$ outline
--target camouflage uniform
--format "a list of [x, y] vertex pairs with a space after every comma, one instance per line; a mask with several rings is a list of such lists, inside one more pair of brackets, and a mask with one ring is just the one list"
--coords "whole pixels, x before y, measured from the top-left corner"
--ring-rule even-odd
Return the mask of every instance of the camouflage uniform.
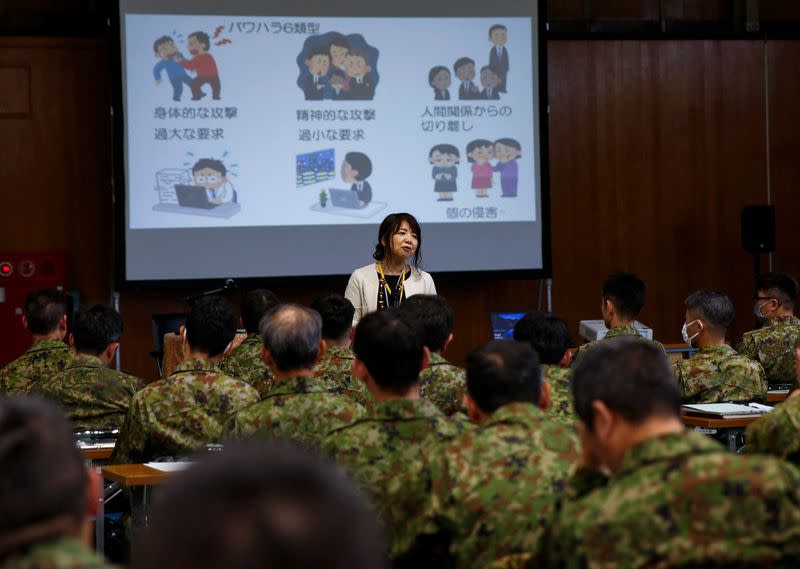
[[64, 537], [49, 541], [35, 544], [27, 548], [24, 552], [14, 553], [0, 560], [0, 569], [112, 569], [113, 565], [108, 564], [104, 559], [89, 549], [76, 538]]
[[39, 382], [32, 387], [31, 392], [40, 394], [59, 404], [78, 429], [113, 429], [121, 427], [133, 396], [143, 386], [138, 378], [109, 368], [97, 357], [86, 354], [76, 354], [63, 372]]
[[715, 345], [705, 347], [688, 359], [678, 361], [673, 364], [673, 371], [679, 386], [684, 403], [746, 402], [766, 400], [767, 388], [763, 369], [760, 364], [744, 356], [737, 354], [734, 349], [727, 345]]
[[440, 523], [448, 527], [454, 538], [451, 549], [457, 560], [456, 567], [483, 568], [502, 557], [534, 552], [545, 527], [552, 516], [556, 498], [561, 493], [579, 455], [577, 439], [573, 431], [554, 421], [544, 412], [530, 403], [511, 403], [500, 408], [480, 427], [457, 437], [445, 446], [441, 468], [434, 467], [434, 489], [441, 512]]
[[222, 358], [218, 366], [221, 372], [229, 376], [247, 383], [255, 388], [261, 398], [265, 397], [273, 385], [274, 379], [273, 373], [262, 359], [263, 342], [258, 334], [248, 334], [245, 340], [243, 341], [226, 356]]
[[758, 419], [747, 428], [745, 436], [746, 445], [744, 450], [748, 453], [762, 453], [775, 455], [800, 467], [800, 397], [796, 396], [775, 406], [773, 410]]
[[571, 365], [574, 365], [577, 360], [590, 349], [595, 346], [598, 342], [615, 337], [622, 336], [635, 336], [640, 338], [644, 341], [657, 345], [664, 353], [666, 353], [662, 344], [656, 341], [647, 339], [642, 336], [633, 324], [626, 325], [609, 329], [603, 339], [597, 341], [589, 342], [578, 347], [574, 352]]
[[365, 408], [370, 406], [374, 400], [364, 384], [352, 375], [352, 365], [354, 358], [352, 350], [346, 347], [330, 346], [325, 352], [314, 368], [314, 372], [317, 377], [323, 376], [334, 381], [344, 389], [344, 394], [352, 397], [354, 401]]
[[331, 430], [349, 424], [364, 414], [364, 409], [353, 401], [353, 396], [346, 395], [343, 388], [333, 379], [325, 377], [296, 377], [276, 382], [269, 394], [260, 402], [240, 411], [230, 418], [225, 428], [225, 437], [243, 437], [258, 434], [263, 434], [290, 439], [313, 448], [320, 448], [326, 436]]
[[555, 365], [541, 364], [542, 378], [547, 381], [550, 387], [551, 400], [550, 405], [547, 411], [552, 418], [560, 423], [574, 427], [576, 423], [576, 417], [573, 409], [572, 398], [570, 383], [571, 373], [569, 369]]
[[609, 478], [595, 471], [580, 468], [569, 481], [546, 543], [551, 567], [606, 569], [618, 568], [721, 567], [797, 567], [800, 561], [800, 472], [790, 465], [768, 457], [744, 457], [726, 452], [719, 444], [698, 433], [684, 432], [663, 435], [646, 440], [628, 451], [618, 472]]
[[413, 545], [416, 537], [430, 531], [428, 522], [423, 520], [422, 513], [430, 511], [432, 474], [427, 461], [422, 460], [422, 451], [465, 430], [467, 425], [448, 419], [433, 403], [423, 399], [413, 400], [397, 399], [375, 403], [364, 418], [331, 432], [325, 442], [324, 448], [327, 454], [343, 465], [368, 492], [379, 515], [386, 526], [393, 557], [405, 552]]
[[422, 397], [427, 399], [436, 405], [444, 414], [451, 416], [457, 413], [466, 413], [466, 409], [463, 403], [463, 397], [466, 381], [466, 375], [464, 370], [451, 364], [439, 354], [431, 352], [429, 366], [421, 372], [419, 380]]
[[73, 353], [69, 346], [59, 339], [44, 339], [35, 343], [19, 358], [0, 369], [0, 394], [9, 395], [22, 395], [27, 393], [35, 383], [56, 374], [64, 369], [73, 357]]
[[781, 317], [769, 319], [762, 328], [745, 333], [737, 349], [738, 352], [759, 362], [765, 370], [767, 382], [771, 384], [796, 384], [794, 350], [800, 346], [800, 319], [794, 316]]
[[112, 458], [115, 463], [134, 463], [145, 462], [159, 457], [183, 455], [202, 448], [205, 444], [219, 441], [225, 420], [238, 411], [259, 401], [258, 393], [251, 385], [222, 374], [214, 364], [205, 358], [181, 361], [172, 375], [150, 384], [135, 394]]

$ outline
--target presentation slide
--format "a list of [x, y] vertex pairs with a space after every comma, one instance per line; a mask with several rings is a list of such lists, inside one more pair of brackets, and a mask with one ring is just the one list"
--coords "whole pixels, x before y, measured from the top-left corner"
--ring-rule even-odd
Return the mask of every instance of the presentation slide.
[[410, 211], [423, 226], [425, 269], [435, 271], [542, 269], [542, 242], [536, 22], [535, 16], [481, 17], [334, 17], [184, 13], [147, 13], [147, 2], [122, 2], [121, 37], [125, 183], [125, 277], [126, 281], [345, 274], [368, 261], [380, 222], [389, 212]]

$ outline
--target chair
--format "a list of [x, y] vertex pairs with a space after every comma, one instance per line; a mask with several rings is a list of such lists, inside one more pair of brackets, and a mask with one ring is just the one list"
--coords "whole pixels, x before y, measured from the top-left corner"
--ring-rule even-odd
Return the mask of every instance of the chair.
[[155, 359], [159, 376], [163, 378], [164, 337], [166, 333], [178, 333], [181, 326], [185, 325], [186, 317], [185, 313], [168, 313], [164, 314], [156, 314], [152, 315], [151, 326], [155, 350], [148, 354]]

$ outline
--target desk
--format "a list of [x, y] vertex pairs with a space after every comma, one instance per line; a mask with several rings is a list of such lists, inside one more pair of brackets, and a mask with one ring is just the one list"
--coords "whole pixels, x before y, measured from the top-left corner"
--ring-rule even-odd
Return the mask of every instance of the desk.
[[767, 403], [779, 403], [785, 401], [788, 397], [790, 393], [768, 391], [767, 396]]
[[104, 460], [108, 460], [112, 455], [114, 448], [114, 443], [109, 446], [100, 446], [92, 448], [81, 448], [80, 451], [82, 457], [87, 461]]
[[737, 444], [738, 439], [743, 436], [745, 428], [763, 415], [759, 415], [752, 417], [729, 419], [717, 418], [706, 416], [689, 415], [682, 413], [681, 420], [686, 426], [709, 435], [717, 434], [718, 432], [723, 431], [727, 442], [728, 449], [735, 453], [740, 448]]

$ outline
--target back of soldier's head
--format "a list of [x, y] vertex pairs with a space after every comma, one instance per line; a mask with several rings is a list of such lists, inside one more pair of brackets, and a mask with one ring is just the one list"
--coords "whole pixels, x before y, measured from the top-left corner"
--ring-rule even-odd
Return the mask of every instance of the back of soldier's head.
[[311, 304], [311, 308], [320, 314], [322, 321], [322, 338], [330, 340], [341, 340], [347, 337], [351, 328], [355, 309], [352, 303], [346, 298], [339, 294], [329, 294], [317, 299]]
[[466, 375], [467, 390], [473, 400], [484, 413], [492, 413], [502, 406], [515, 402], [538, 404], [541, 394], [541, 375], [538, 356], [531, 346], [523, 342], [495, 340], [471, 352], [467, 358]]
[[217, 296], [206, 296], [197, 300], [191, 308], [185, 323], [186, 337], [187, 342], [193, 350], [205, 353], [212, 357], [222, 354], [236, 335], [237, 319], [232, 304], [225, 299]]
[[159, 569], [170, 567], [200, 569], [249, 569], [279, 567], [283, 569], [326, 567], [334, 569], [378, 569], [384, 566], [382, 559], [383, 547], [376, 520], [368, 510], [358, 491], [337, 468], [284, 443], [253, 440], [239, 446], [227, 447], [223, 454], [197, 464], [163, 489], [153, 509], [149, 530], [134, 552], [134, 569]]
[[414, 295], [405, 300], [398, 308], [407, 317], [417, 320], [422, 330], [424, 344], [430, 351], [439, 352], [443, 349], [453, 329], [453, 322], [454, 318], [452, 309], [444, 298], [438, 295]]
[[318, 356], [321, 337], [322, 319], [317, 312], [306, 307], [294, 304], [281, 304], [266, 314], [260, 325], [260, 332], [264, 346], [270, 353], [270, 357], [280, 371], [288, 371], [312, 368]]
[[96, 356], [100, 354], [111, 344], [120, 341], [123, 329], [122, 319], [117, 311], [110, 307], [98, 304], [87, 308], [82, 308], [77, 312], [73, 322], [72, 335], [75, 348], [78, 353], [90, 354]]
[[617, 413], [630, 424], [637, 425], [652, 417], [678, 417], [682, 398], [667, 358], [658, 346], [637, 338], [620, 336], [601, 341], [579, 359], [573, 370], [571, 384], [575, 410], [580, 420], [591, 430], [593, 426], [594, 416], [592, 408], [592, 401], [601, 401], [612, 411]]
[[635, 275], [631, 273], [620, 272], [610, 275], [603, 284], [602, 294], [604, 299], [609, 300], [613, 303], [617, 311], [624, 317], [628, 319], [634, 319], [639, 314], [645, 303], [646, 289], [644, 282]]
[[702, 321], [712, 335], [716, 337], [724, 337], [727, 329], [733, 320], [735, 315], [734, 307], [729, 297], [722, 292], [710, 289], [701, 289], [689, 295], [684, 303], [691, 317]]
[[424, 345], [422, 339], [423, 332], [415, 320], [403, 317], [396, 309], [370, 313], [360, 320], [356, 329], [353, 344], [353, 350], [357, 358], [364, 363], [371, 377], [380, 388], [398, 394], [403, 394], [417, 382], [424, 357]]
[[790, 275], [786, 273], [776, 272], [771, 272], [763, 275], [758, 279], [757, 290], [766, 293], [765, 296], [773, 297], [780, 301], [781, 305], [785, 308], [792, 310], [794, 308], [798, 295], [798, 282]]
[[265, 314], [281, 302], [274, 293], [265, 289], [256, 289], [246, 293], [242, 298], [241, 305], [241, 313], [242, 323], [247, 332], [251, 334], [257, 334], [259, 331], [259, 325], [261, 320]]
[[66, 312], [66, 301], [63, 292], [55, 289], [45, 289], [33, 292], [28, 295], [25, 302], [25, 314], [28, 329], [32, 334], [41, 335], [49, 334], [57, 329], [61, 320], [64, 316]]
[[537, 353], [542, 364], [557, 365], [562, 361], [565, 353], [571, 344], [570, 332], [566, 321], [560, 316], [552, 314], [536, 312], [527, 314], [516, 323], [514, 330], [514, 340], [528, 343]]
[[86, 511], [87, 503], [86, 493], [87, 481], [84, 465], [74, 440], [72, 426], [58, 409], [50, 403], [31, 397], [2, 397], [0, 401], [0, 559], [10, 552], [36, 541], [42, 541], [77, 532]]

